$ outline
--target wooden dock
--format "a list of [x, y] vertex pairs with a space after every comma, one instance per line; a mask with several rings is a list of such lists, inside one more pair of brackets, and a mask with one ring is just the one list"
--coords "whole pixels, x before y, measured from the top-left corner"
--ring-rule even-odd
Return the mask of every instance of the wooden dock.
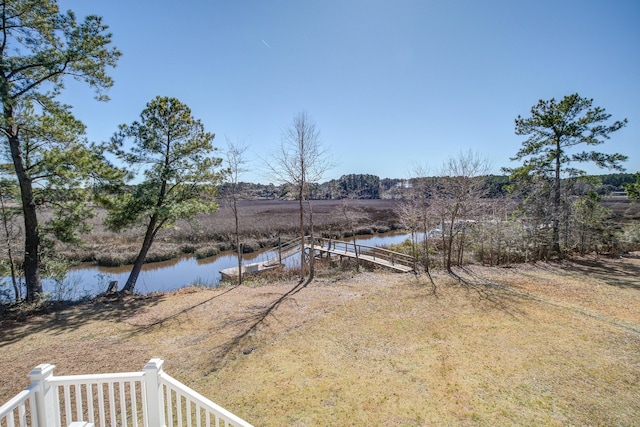
[[[385, 267], [400, 272], [406, 273], [414, 271], [416, 262], [414, 258], [408, 255], [378, 247], [374, 247], [360, 244], [338, 240], [324, 239], [316, 239], [313, 246], [314, 252], [330, 256], [343, 257], [349, 258]], [[304, 246], [310, 248], [310, 243]]]
[[319, 246], [314, 246], [314, 250], [319, 253], [323, 253], [332, 256], [343, 257], [357, 260], [389, 268], [401, 272], [406, 273], [414, 271], [414, 268], [406, 265], [401, 264], [389, 259], [385, 259], [375, 255], [370, 255], [363, 253], [356, 255], [355, 252], [336, 250], [329, 249]]
[[[254, 274], [258, 274], [264, 272], [269, 271], [283, 267], [283, 265], [278, 263], [260, 262], [258, 263], [247, 264], [242, 266], [242, 276]], [[230, 280], [234, 279], [238, 277], [238, 267], [233, 267], [225, 269], [219, 271], [221, 275], [222, 280]]]
[[[416, 260], [411, 256], [386, 249], [338, 240], [320, 238], [311, 243], [310, 239], [306, 237], [304, 246], [307, 251], [313, 250], [314, 255], [331, 257], [356, 259], [360, 261], [380, 266], [404, 273], [415, 271]], [[281, 246], [273, 252], [273, 256], [266, 261], [244, 265], [242, 267], [242, 275], [260, 273], [283, 267], [283, 260], [300, 252], [300, 239], [296, 239]], [[223, 280], [236, 278], [238, 274], [238, 267], [231, 267], [220, 271]]]

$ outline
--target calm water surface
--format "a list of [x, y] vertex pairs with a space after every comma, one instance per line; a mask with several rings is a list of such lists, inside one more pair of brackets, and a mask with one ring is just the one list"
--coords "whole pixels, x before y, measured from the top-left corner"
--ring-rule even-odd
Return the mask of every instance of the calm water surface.
[[[237, 266], [236, 254], [232, 252], [224, 252], [216, 256], [197, 260], [193, 255], [186, 255], [172, 260], [145, 264], [142, 269], [136, 284], [136, 291], [140, 293], [148, 293], [156, 291], [170, 291], [194, 284], [206, 286], [217, 286], [220, 281], [220, 270]], [[75, 299], [87, 296], [91, 296], [105, 291], [110, 281], [115, 280], [119, 282], [119, 289], [123, 286], [127, 279], [131, 269], [131, 265], [119, 267], [105, 267], [86, 264], [71, 269], [63, 288], [57, 288], [52, 282], [44, 281], [45, 290], [55, 294], [63, 299]], [[390, 233], [377, 235], [356, 237], [358, 243], [371, 246], [385, 246], [402, 242], [408, 237], [406, 233]], [[277, 250], [271, 249], [243, 255], [244, 263], [261, 262], [277, 255]], [[299, 266], [299, 257], [291, 257], [285, 261], [288, 268]]]

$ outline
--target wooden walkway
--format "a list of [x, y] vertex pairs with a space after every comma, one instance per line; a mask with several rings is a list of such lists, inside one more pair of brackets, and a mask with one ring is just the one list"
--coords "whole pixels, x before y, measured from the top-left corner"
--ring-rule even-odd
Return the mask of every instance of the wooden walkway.
[[[300, 239], [296, 239], [279, 246], [279, 247], [273, 251], [273, 256], [265, 261], [242, 265], [242, 275], [249, 274], [257, 274], [279, 268], [284, 266], [282, 262], [285, 259], [299, 252], [299, 245]], [[234, 279], [238, 277], [238, 267], [232, 267], [226, 269], [220, 270], [221, 278], [224, 280]]]
[[[356, 259], [360, 261], [388, 268], [400, 272], [406, 273], [415, 271], [416, 260], [411, 256], [382, 248], [323, 238], [314, 239], [313, 246], [307, 236], [304, 246], [309, 252], [313, 247], [313, 252], [320, 256]], [[257, 263], [243, 265], [241, 274], [255, 274], [283, 266], [282, 261], [287, 258], [300, 253], [300, 239], [296, 239], [281, 246], [270, 260]], [[237, 266], [219, 271], [223, 279], [237, 277], [239, 272]]]
[[[256, 274], [280, 268], [282, 267], [282, 264], [266, 262], [260, 262], [256, 263], [246, 264], [242, 266], [242, 275], [243, 277], [248, 274]], [[228, 280], [233, 279], [238, 277], [238, 267], [231, 267], [219, 271], [221, 275], [222, 280]]]
[[[345, 257], [354, 259], [381, 266], [405, 273], [412, 272], [415, 270], [415, 258], [408, 255], [378, 247], [369, 246], [360, 244], [338, 240], [324, 239], [317, 239], [313, 246], [314, 252], [330, 256]], [[310, 248], [310, 244], [305, 243], [305, 247]]]

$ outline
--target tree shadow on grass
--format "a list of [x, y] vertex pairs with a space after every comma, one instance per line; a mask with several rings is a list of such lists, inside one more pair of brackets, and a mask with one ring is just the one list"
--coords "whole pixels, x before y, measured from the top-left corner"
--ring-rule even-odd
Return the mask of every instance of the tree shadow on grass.
[[422, 286], [426, 285], [430, 287], [430, 292], [428, 295], [432, 296], [437, 299], [439, 298], [438, 290], [438, 286], [432, 275], [430, 271], [426, 271], [418, 274], [414, 273], [412, 278], [408, 280], [407, 284], [408, 283], [412, 283], [417, 285]]
[[496, 283], [485, 278], [468, 268], [464, 267], [457, 267], [449, 271], [450, 276], [460, 285], [473, 292], [478, 296], [479, 300], [489, 303], [493, 307], [502, 311], [514, 317], [522, 316], [524, 313], [517, 309], [518, 305], [523, 299], [528, 298], [527, 295], [518, 292], [503, 284]]
[[205, 374], [215, 371], [220, 364], [231, 355], [236, 353], [243, 347], [242, 354], [250, 354], [256, 347], [247, 347], [247, 343], [260, 326], [266, 321], [268, 317], [274, 313], [283, 302], [290, 300], [298, 293], [309, 285], [313, 280], [313, 278], [299, 280], [292, 288], [265, 306], [253, 307], [254, 313], [235, 319], [228, 321], [224, 327], [233, 327], [238, 329], [238, 332], [227, 341], [213, 349], [213, 358], [210, 364], [213, 368]]
[[157, 320], [147, 324], [141, 325], [135, 325], [138, 326], [138, 332], [141, 330], [146, 330], [154, 327], [163, 325], [164, 323], [168, 321], [176, 318], [183, 314], [185, 314], [194, 309], [198, 307], [206, 304], [236, 289], [239, 285], [235, 285], [230, 287], [223, 292], [219, 293], [196, 304], [182, 309], [175, 313], [169, 315]]
[[[640, 264], [628, 262], [626, 259], [608, 259], [584, 257], [577, 257], [570, 260], [567, 270], [598, 279], [608, 285], [620, 288], [633, 289], [640, 290]], [[638, 253], [625, 257], [629, 259], [639, 259]]]
[[[312, 282], [312, 278], [300, 280], [289, 290], [266, 305], [252, 307], [254, 312], [249, 315], [243, 315], [239, 318], [229, 320], [220, 327], [224, 329], [230, 328], [238, 329], [238, 332], [225, 342], [212, 349], [213, 351], [213, 359], [210, 366], [214, 366], [218, 365], [230, 355], [237, 352], [266, 319], [275, 312], [280, 305], [308, 286]], [[132, 334], [138, 333], [162, 326], [167, 322], [174, 319], [214, 300], [236, 289], [239, 285], [234, 285], [223, 292], [201, 301], [194, 305], [189, 306], [155, 321], [143, 325], [139, 325]], [[255, 347], [242, 349], [245, 354], [251, 353]], [[208, 372], [215, 371], [215, 367]]]
[[122, 322], [143, 309], [148, 309], [161, 302], [166, 296], [162, 294], [153, 294], [124, 296], [116, 295], [97, 297], [88, 302], [58, 302], [46, 303], [36, 307], [15, 307], [8, 311], [3, 312], [0, 321], [0, 348], [16, 342], [30, 335], [41, 332], [57, 335], [76, 329], [90, 322], [106, 321], [113, 322]]

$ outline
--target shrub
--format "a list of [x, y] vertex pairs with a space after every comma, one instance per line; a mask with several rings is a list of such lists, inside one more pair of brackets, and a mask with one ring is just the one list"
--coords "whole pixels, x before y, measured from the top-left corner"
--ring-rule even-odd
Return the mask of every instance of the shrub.
[[166, 250], [164, 251], [150, 251], [145, 258], [145, 262], [158, 262], [170, 260], [179, 257], [180, 253], [176, 250]]
[[195, 251], [195, 256], [197, 259], [201, 259], [206, 258], [217, 255], [221, 252], [219, 247], [215, 246], [206, 246]]
[[112, 253], [101, 253], [96, 255], [96, 260], [97, 264], [101, 266], [112, 267], [119, 267], [124, 265], [131, 264], [134, 262], [137, 255], [136, 253], [128, 253], [125, 252], [116, 254]]
[[181, 252], [187, 254], [192, 254], [196, 252], [196, 246], [192, 244], [183, 244], [180, 249]]
[[623, 227], [621, 239], [621, 243], [622, 243], [625, 251], [636, 251], [640, 250], [640, 224], [628, 224]]

